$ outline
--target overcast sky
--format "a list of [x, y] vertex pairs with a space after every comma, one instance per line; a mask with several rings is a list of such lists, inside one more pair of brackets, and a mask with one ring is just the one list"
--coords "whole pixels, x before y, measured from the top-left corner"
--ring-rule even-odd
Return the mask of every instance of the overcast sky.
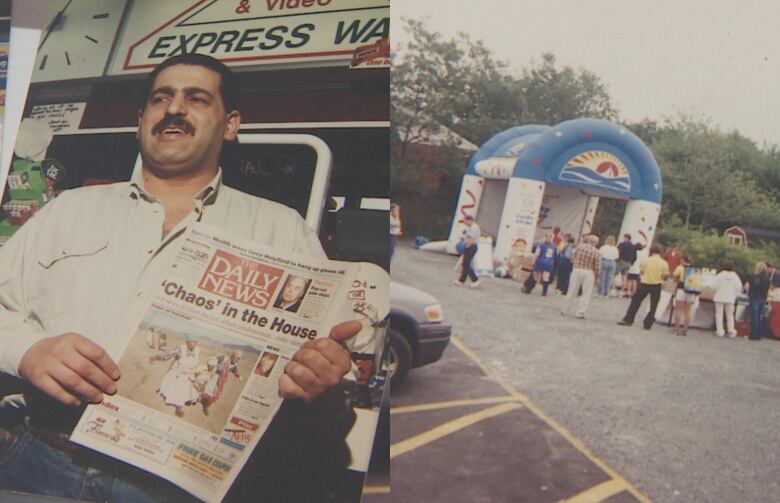
[[738, 130], [760, 146], [766, 141], [780, 145], [780, 2], [752, 0], [647, 0], [643, 1], [619, 0], [566, 1], [546, 0], [391, 0], [392, 22], [391, 40], [394, 47], [409, 37], [402, 27], [401, 18], [427, 19], [429, 28], [449, 38], [461, 31], [483, 41], [499, 60], [507, 62], [512, 73], [517, 75], [534, 61], [539, 62], [544, 52], [553, 52], [559, 64], [591, 70], [607, 85], [609, 93], [623, 120], [633, 121], [645, 118], [660, 119], [682, 112], [709, 119], [724, 131]]

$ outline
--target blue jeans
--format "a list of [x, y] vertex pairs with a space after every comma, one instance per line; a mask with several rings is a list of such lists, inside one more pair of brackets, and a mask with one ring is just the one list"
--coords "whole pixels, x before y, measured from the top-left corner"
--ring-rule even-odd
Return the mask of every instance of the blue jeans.
[[0, 489], [90, 501], [109, 501], [113, 503], [194, 502], [199, 501], [182, 490], [165, 481], [131, 466], [85, 450], [69, 454], [58, 450], [32, 436], [25, 424], [19, 424], [10, 430], [0, 430]]
[[751, 331], [750, 340], [758, 340], [762, 338], [763, 330], [763, 314], [765, 303], [765, 299], [750, 299], [751, 325]]
[[614, 260], [602, 259], [598, 281], [597, 293], [598, 295], [607, 296], [609, 293], [613, 277], [614, 277], [616, 266], [616, 261]]
[[477, 244], [473, 244], [473, 245], [466, 247], [462, 256], [462, 271], [459, 280], [462, 284], [466, 282], [467, 277], [471, 279], [473, 283], [479, 280], [473, 268], [472, 261], [477, 252], [478, 248]]

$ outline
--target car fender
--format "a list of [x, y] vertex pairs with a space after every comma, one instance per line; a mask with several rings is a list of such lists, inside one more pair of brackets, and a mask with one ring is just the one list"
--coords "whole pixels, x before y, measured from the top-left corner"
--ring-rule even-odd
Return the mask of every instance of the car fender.
[[391, 307], [389, 316], [390, 320], [390, 326], [403, 335], [408, 341], [413, 350], [415, 361], [419, 348], [419, 343], [420, 325], [411, 313], [402, 308], [396, 307]]

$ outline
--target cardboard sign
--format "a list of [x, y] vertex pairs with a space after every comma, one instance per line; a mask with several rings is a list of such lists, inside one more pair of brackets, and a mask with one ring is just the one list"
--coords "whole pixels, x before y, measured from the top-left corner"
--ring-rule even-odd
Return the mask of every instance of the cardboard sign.
[[702, 290], [702, 272], [701, 268], [686, 265], [684, 273], [683, 288], [685, 292], [699, 294]]

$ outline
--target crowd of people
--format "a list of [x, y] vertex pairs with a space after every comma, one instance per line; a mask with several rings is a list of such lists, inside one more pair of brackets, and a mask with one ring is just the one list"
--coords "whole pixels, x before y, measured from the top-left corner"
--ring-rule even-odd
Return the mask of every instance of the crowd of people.
[[[547, 297], [551, 283], [559, 295], [565, 296], [561, 311], [564, 317], [572, 313], [578, 318], [584, 318], [594, 292], [597, 298], [616, 297], [627, 297], [631, 299], [625, 315], [616, 323], [631, 327], [646, 298], [650, 297], [649, 308], [642, 321], [643, 328], [652, 329], [665, 281], [674, 280], [672, 332], [686, 337], [694, 308], [699, 305], [699, 298], [702, 292], [702, 271], [698, 264], [672, 244], [664, 251], [659, 244], [651, 245], [646, 257], [642, 258], [643, 244], [633, 242], [631, 234], [625, 233], [622, 241], [617, 245], [615, 236], [608, 235], [600, 247], [600, 237], [594, 234], [583, 235], [578, 245], [571, 234], [561, 234], [561, 228], [556, 226], [532, 247], [532, 263], [523, 263], [522, 268], [527, 274], [521, 291], [531, 293], [541, 284], [541, 295]], [[760, 262], [756, 264], [753, 274], [743, 281], [738, 274], [733, 261], [727, 260], [721, 264], [715, 277], [712, 298], [714, 309], [716, 334], [721, 337], [736, 337], [735, 311], [738, 297], [743, 293], [749, 300], [750, 340], [760, 340], [766, 329], [765, 310], [769, 291], [776, 271], [770, 264]], [[460, 274], [455, 283], [462, 286], [468, 278], [472, 280], [471, 287], [481, 283], [470, 264], [477, 250], [479, 227], [471, 216], [467, 216], [462, 240]], [[513, 251], [517, 257], [524, 256], [527, 244], [522, 238], [513, 243]], [[521, 270], [520, 261], [513, 265], [510, 258], [510, 269]]]

